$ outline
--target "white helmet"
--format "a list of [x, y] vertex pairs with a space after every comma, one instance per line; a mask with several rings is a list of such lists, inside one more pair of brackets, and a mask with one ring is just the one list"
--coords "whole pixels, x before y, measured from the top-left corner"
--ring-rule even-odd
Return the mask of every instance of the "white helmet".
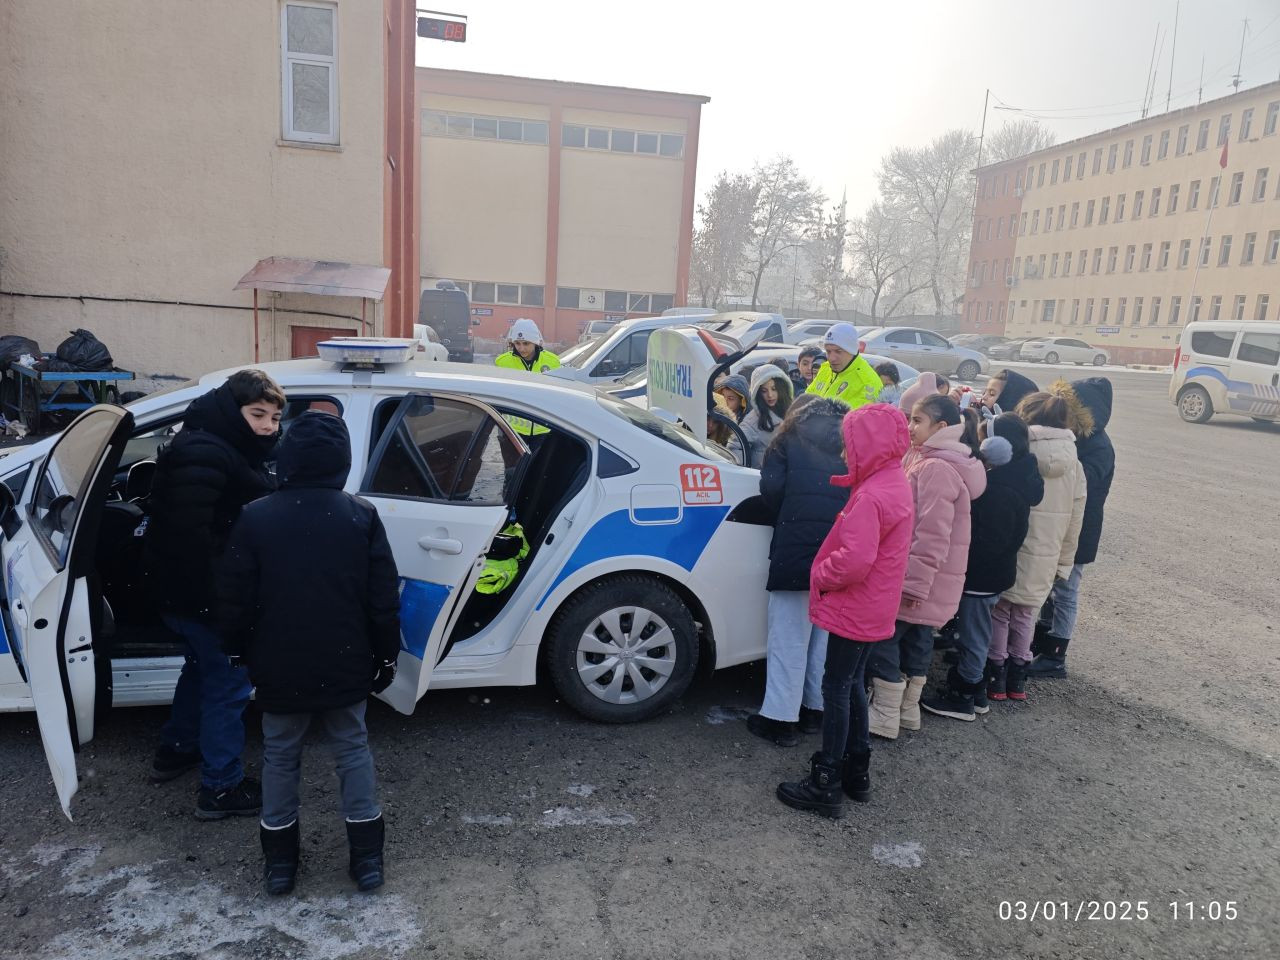
[[522, 340], [534, 343], [540, 346], [543, 344], [543, 337], [537, 325], [531, 318], [518, 318], [512, 324], [507, 335], [507, 340], [511, 342]]

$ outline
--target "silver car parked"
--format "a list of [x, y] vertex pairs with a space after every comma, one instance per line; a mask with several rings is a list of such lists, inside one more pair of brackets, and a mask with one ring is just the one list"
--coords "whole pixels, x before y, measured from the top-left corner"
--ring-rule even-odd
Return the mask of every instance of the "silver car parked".
[[870, 331], [861, 337], [866, 352], [882, 355], [905, 363], [921, 371], [955, 376], [962, 381], [971, 381], [989, 369], [989, 361], [981, 352], [963, 347], [954, 346], [936, 332], [913, 327], [884, 327]]

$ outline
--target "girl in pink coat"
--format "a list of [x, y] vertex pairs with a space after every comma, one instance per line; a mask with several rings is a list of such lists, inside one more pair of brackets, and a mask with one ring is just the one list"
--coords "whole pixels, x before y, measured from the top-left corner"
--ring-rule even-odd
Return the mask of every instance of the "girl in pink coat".
[[896, 739], [900, 728], [919, 731], [921, 724], [919, 702], [933, 650], [932, 631], [954, 617], [963, 591], [971, 532], [969, 504], [986, 490], [986, 470], [976, 455], [979, 443], [973, 418], [965, 419], [955, 401], [938, 394], [918, 400], [912, 410], [909, 425], [912, 447], [905, 460], [906, 473], [915, 501], [916, 518], [902, 600], [893, 637], [877, 645], [866, 668], [874, 688], [871, 704], [870, 733], [886, 739]]
[[862, 803], [870, 799], [868, 719], [864, 672], [870, 649], [894, 632], [914, 522], [913, 501], [900, 461], [910, 445], [906, 421], [901, 412], [889, 405], [867, 405], [845, 415], [842, 425], [848, 474], [830, 478], [833, 485], [851, 488], [849, 499], [817, 553], [810, 574], [810, 620], [829, 632], [822, 688], [824, 706], [822, 750], [812, 756], [809, 779], [779, 784], [776, 795], [786, 805], [836, 818], [843, 814], [843, 794]]

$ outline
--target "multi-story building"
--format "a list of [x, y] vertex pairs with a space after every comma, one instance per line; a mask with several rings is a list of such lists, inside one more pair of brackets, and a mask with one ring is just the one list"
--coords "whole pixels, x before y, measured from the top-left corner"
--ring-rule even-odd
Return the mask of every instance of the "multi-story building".
[[1061, 144], [1018, 159], [980, 167], [963, 323], [965, 330], [1019, 336], [1073, 336], [1105, 348], [1120, 362], [1165, 363], [1171, 360], [1182, 327], [1193, 320], [1275, 320], [1280, 314], [1280, 81]]
[[707, 97], [419, 67], [417, 88], [421, 119], [421, 283], [426, 289], [441, 279], [451, 279], [469, 294], [481, 338], [500, 338], [514, 317], [535, 318], [549, 342], [573, 342], [586, 321], [610, 316], [645, 315], [686, 303], [700, 112]]

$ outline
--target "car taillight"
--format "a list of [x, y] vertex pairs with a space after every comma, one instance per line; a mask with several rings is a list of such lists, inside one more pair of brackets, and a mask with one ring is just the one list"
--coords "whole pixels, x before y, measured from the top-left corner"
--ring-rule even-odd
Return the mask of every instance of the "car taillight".
[[1173, 360], [1173, 370], [1176, 374], [1179, 366], [1181, 357], [1180, 352], [1180, 346], [1175, 348], [1175, 354]]

